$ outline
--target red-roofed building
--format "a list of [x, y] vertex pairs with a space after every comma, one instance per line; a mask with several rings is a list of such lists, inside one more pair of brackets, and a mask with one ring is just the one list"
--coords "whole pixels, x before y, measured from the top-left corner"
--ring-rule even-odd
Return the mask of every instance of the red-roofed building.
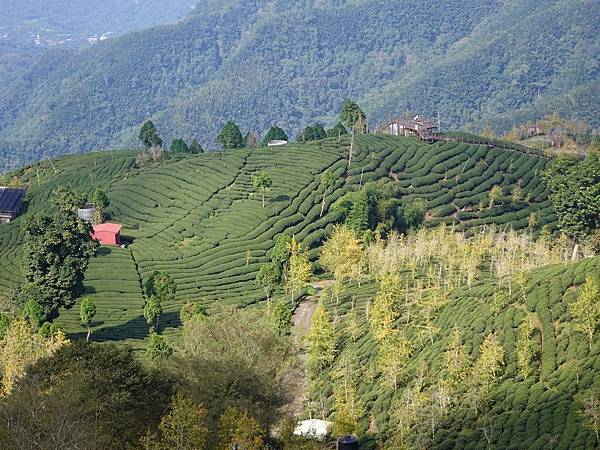
[[110, 223], [104, 223], [100, 224], [94, 225], [92, 235], [92, 239], [99, 241], [102, 245], [120, 245], [120, 232], [122, 227], [120, 224]]

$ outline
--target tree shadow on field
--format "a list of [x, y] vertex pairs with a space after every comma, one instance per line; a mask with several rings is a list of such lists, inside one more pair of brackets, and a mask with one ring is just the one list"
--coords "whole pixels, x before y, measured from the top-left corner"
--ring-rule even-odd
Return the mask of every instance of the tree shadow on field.
[[[90, 338], [91, 341], [102, 343], [103, 342], [115, 342], [128, 339], [143, 340], [147, 338], [149, 334], [149, 327], [144, 317], [140, 315], [121, 324], [115, 324], [97, 329], [93, 329]], [[169, 329], [177, 328], [181, 326], [181, 322], [177, 311], [169, 311], [161, 315], [159, 324], [161, 333]], [[82, 331], [68, 334], [69, 339], [76, 340], [85, 340], [87, 333], [87, 329]], [[93, 325], [105, 323], [102, 321], [96, 321]]]
[[290, 201], [290, 197], [287, 195], [278, 195], [278, 196], [272, 199], [271, 202], [285, 202]]

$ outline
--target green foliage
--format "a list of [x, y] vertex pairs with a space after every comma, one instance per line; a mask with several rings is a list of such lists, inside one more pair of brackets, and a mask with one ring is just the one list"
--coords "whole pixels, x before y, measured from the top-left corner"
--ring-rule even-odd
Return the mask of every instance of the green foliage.
[[149, 325], [158, 331], [159, 322], [160, 316], [163, 312], [161, 300], [156, 295], [152, 295], [145, 304], [143, 310], [143, 315]]
[[308, 365], [314, 370], [322, 369], [332, 363], [335, 357], [336, 343], [335, 331], [329, 314], [322, 303], [319, 304], [312, 318], [310, 330], [308, 336]]
[[[547, 163], [546, 159], [521, 153], [454, 142], [432, 145], [412, 139], [377, 135], [355, 135], [352, 167], [346, 168], [350, 136], [301, 145], [290, 145], [273, 150], [222, 152], [211, 152], [182, 160], [174, 158], [159, 165], [136, 169], [134, 165], [135, 152], [115, 151], [65, 157], [50, 162], [44, 161], [20, 172], [21, 181], [28, 184], [29, 207], [24, 216], [0, 228], [0, 295], [10, 299], [13, 286], [25, 283], [20, 270], [24, 253], [22, 223], [36, 213], [54, 211], [48, 200], [58, 186], [70, 185], [90, 198], [96, 186], [101, 186], [111, 194], [106, 213], [113, 221], [124, 224], [123, 235], [132, 238], [126, 249], [102, 246], [90, 260], [85, 277], [85, 286], [97, 307], [93, 336], [98, 341], [124, 341], [143, 351], [148, 328], [140, 325], [139, 317], [150, 291], [140, 288], [140, 277], [144, 284], [157, 271], [167, 272], [177, 284], [175, 300], [162, 304], [165, 312], [160, 319], [161, 330], [170, 338], [180, 324], [177, 315], [184, 303], [200, 301], [214, 315], [228, 307], [262, 306], [265, 290], [254, 281], [259, 270], [271, 257], [279, 264], [284, 282], [289, 268], [289, 243], [293, 234], [302, 243], [315, 270], [319, 271], [318, 248], [330, 234], [333, 225], [341, 220], [332, 206], [347, 193], [356, 191], [373, 181], [388, 185], [368, 195], [379, 198], [378, 192], [391, 191], [395, 217], [401, 218], [400, 198], [404, 204], [416, 198], [427, 199], [428, 212], [424, 227], [445, 223], [466, 231], [487, 224], [516, 229], [527, 227], [530, 214], [536, 211], [538, 218], [536, 229], [555, 230], [556, 216], [539, 176]], [[518, 182], [531, 201], [478, 211], [477, 206], [494, 184], [501, 185], [508, 191]], [[269, 208], [257, 210], [256, 196], [250, 196], [252, 175], [263, 168], [277, 181], [271, 188]], [[61, 322], [70, 335], [84, 338], [78, 306], [69, 310], [60, 310]], [[371, 209], [370, 219], [375, 223], [390, 212], [390, 203], [382, 200]], [[29, 299], [43, 297], [31, 290], [16, 299], [19, 309]], [[326, 190], [320, 181], [327, 169], [333, 176], [335, 183]], [[389, 177], [390, 171], [397, 175], [398, 182]], [[385, 236], [387, 230], [381, 230], [374, 234]], [[319, 218], [324, 194], [323, 215]]]
[[184, 324], [188, 321], [194, 319], [203, 319], [207, 318], [209, 314], [207, 309], [199, 303], [194, 303], [188, 302], [182, 306], [180, 313], [180, 319], [182, 324]]
[[256, 276], [256, 281], [265, 291], [267, 298], [271, 297], [276, 286], [280, 284], [282, 280], [282, 270], [280, 265], [274, 262], [266, 263], [261, 266]]
[[96, 188], [93, 195], [92, 200], [93, 204], [98, 208], [102, 210], [109, 206], [110, 203], [108, 195], [104, 189], [100, 188]]
[[80, 314], [81, 324], [88, 328], [88, 334], [87, 338], [88, 340], [91, 333], [91, 325], [94, 318], [96, 314], [96, 306], [94, 303], [92, 298], [88, 296], [83, 298], [80, 304]]
[[277, 126], [278, 125], [273, 125], [269, 130], [263, 139], [261, 143], [262, 146], [267, 146], [268, 143], [273, 140], [280, 140], [287, 141], [289, 140], [288, 136], [283, 129]]
[[2, 340], [3, 339], [10, 324], [10, 319], [5, 315], [4, 314], [0, 314], [0, 340]]
[[158, 427], [159, 431], [159, 435], [149, 432], [142, 439], [142, 444], [145, 450], [156, 450], [179, 449], [185, 450], [204, 449], [207, 442], [208, 434], [208, 429], [205, 425], [206, 411], [201, 405], [194, 404], [191, 400], [179, 392], [172, 398], [170, 411], [162, 417]]
[[145, 148], [148, 149], [152, 147], [161, 147], [163, 142], [159, 135], [156, 127], [152, 121], [149, 120], [144, 123], [140, 129], [138, 137], [142, 142]]
[[299, 368], [296, 352], [289, 338], [280, 335], [264, 317], [238, 311], [229, 311], [226, 315], [209, 317], [205, 320], [186, 322], [182, 340], [170, 361], [171, 368], [180, 381], [184, 392], [195, 404], [201, 404], [207, 409], [208, 425], [212, 436], [218, 435], [218, 420], [230, 407], [241, 411], [252, 411], [255, 419], [266, 428], [279, 419], [278, 409], [291, 400], [293, 394], [293, 382]]
[[262, 203], [263, 209], [265, 206], [265, 192], [271, 187], [273, 182], [271, 176], [264, 171], [262, 171], [252, 177], [252, 182], [255, 189], [259, 190], [262, 196]]
[[235, 408], [228, 408], [219, 419], [219, 429], [218, 438], [219, 444], [217, 448], [220, 450], [229, 450], [235, 447], [250, 450], [261, 450], [264, 448], [263, 443], [263, 438], [265, 431], [259, 422], [246, 411], [241, 411]]
[[334, 127], [327, 130], [326, 133], [326, 137], [329, 138], [338, 138], [349, 133], [348, 132], [347, 130], [341, 122], [338, 122]]
[[575, 301], [569, 307], [570, 312], [574, 318], [576, 329], [585, 334], [591, 351], [594, 335], [596, 330], [600, 324], [600, 288], [595, 277], [588, 275], [585, 280], [580, 293]]
[[227, 121], [215, 141], [225, 149], [232, 149], [239, 148], [243, 146], [243, 139], [239, 128], [237, 124], [231, 121]]
[[275, 329], [279, 334], [284, 336], [290, 334], [292, 322], [292, 312], [283, 302], [278, 302], [275, 307], [273, 311], [272, 319]]
[[[262, 3], [240, 6], [236, 1], [230, 0], [195, 9], [192, 17], [173, 26], [153, 28], [111, 40], [80, 52], [48, 52], [36, 63], [28, 63], [18, 72], [11, 70], [20, 58], [11, 58], [2, 72], [4, 89], [0, 98], [0, 171], [62, 152], [72, 153], [111, 146], [132, 146], [138, 129], [149, 113], [164, 137], [196, 138], [211, 144], [225, 120], [236, 117], [242, 127], [265, 130], [275, 122], [296, 136], [300, 125], [320, 120], [333, 126], [345, 96], [354, 96], [369, 114], [371, 128], [391, 115], [413, 110], [433, 117], [439, 109], [444, 130], [467, 126], [479, 130], [490, 124], [500, 130], [512, 127], [514, 123], [537, 118], [555, 110], [563, 116], [581, 118], [598, 128], [597, 100], [600, 92], [595, 55], [571, 51], [575, 48], [595, 48], [595, 29], [600, 13], [583, 2], [565, 4], [553, 0], [541, 9], [537, 3], [498, 3], [491, 0], [451, 0], [447, 3], [428, 2], [425, 7], [393, 3], [391, 15], [374, 3], [362, 0], [350, 3], [298, 4], [277, 3], [267, 11]], [[77, 24], [92, 11], [111, 11], [96, 18], [98, 25], [81, 33], [89, 37], [128, 6], [86, 8], [82, 2]], [[172, 17], [172, 10], [154, 0], [130, 9], [138, 20], [141, 10], [151, 15], [163, 10], [161, 17]], [[519, 40], [505, 40], [501, 31], [510, 28]], [[304, 32], [308, 22], [314, 24], [309, 40]], [[251, 22], [260, 33], [246, 33]], [[42, 37], [58, 24], [45, 25]], [[38, 10], [25, 16], [28, 24]], [[493, 22], [493, 31], [482, 30]]]
[[55, 203], [59, 209], [51, 216], [36, 214], [27, 218], [23, 225], [26, 239], [23, 267], [25, 282], [20, 291], [21, 298], [32, 298], [42, 305], [48, 319], [54, 319], [58, 314], [59, 307], [69, 308], [73, 306], [76, 297], [83, 292], [83, 281], [90, 257], [94, 254], [97, 244], [90, 236], [90, 226], [79, 219], [74, 211], [79, 203], [77, 196], [64, 196], [65, 190], [60, 190], [54, 195]]
[[151, 332], [148, 338], [145, 354], [149, 361], [155, 364], [161, 363], [168, 359], [173, 353], [173, 348], [167, 341], [165, 337], [155, 332]]
[[199, 154], [204, 153], [204, 149], [202, 146], [196, 139], [192, 139], [191, 143], [189, 147], [189, 152], [193, 154]]
[[0, 434], [3, 438], [3, 448], [36, 448], [40, 442], [63, 448], [84, 448], [123, 449], [138, 441], [155, 418], [162, 416], [172, 394], [171, 386], [158, 373], [146, 371], [127, 346], [110, 344], [94, 345], [81, 341], [76, 341], [60, 348], [52, 357], [41, 359], [32, 366], [26, 375], [16, 383], [11, 394], [3, 398], [0, 407]]
[[306, 142], [320, 140], [326, 138], [327, 136], [326, 132], [322, 124], [318, 123], [313, 124], [315, 125], [308, 125], [303, 129], [301, 133], [298, 137], [298, 142]]
[[340, 117], [342, 123], [347, 127], [352, 129], [358, 133], [362, 133], [366, 132], [367, 128], [367, 122], [365, 113], [362, 110], [355, 102], [347, 98], [342, 104], [341, 108]]
[[425, 218], [426, 210], [426, 201], [420, 198], [416, 198], [405, 205], [403, 209], [403, 214], [406, 225], [409, 229], [418, 229], [423, 223]]
[[147, 295], [157, 297], [161, 303], [169, 303], [175, 300], [177, 289], [177, 284], [169, 274], [165, 272], [160, 272], [156, 271], [146, 284], [146, 291]]
[[201, 153], [196, 146], [193, 152], [188, 146], [183, 139], [178, 138], [173, 140], [170, 146], [170, 152], [175, 153]]
[[589, 236], [599, 227], [600, 207], [600, 158], [596, 155], [591, 155], [582, 161], [569, 157], [561, 157], [553, 161], [544, 174], [544, 178], [550, 190], [550, 197], [557, 212], [559, 228], [573, 239], [582, 240]]
[[22, 317], [29, 322], [32, 326], [37, 328], [41, 326], [46, 320], [46, 315], [43, 307], [34, 299], [30, 299], [24, 304], [22, 312]]

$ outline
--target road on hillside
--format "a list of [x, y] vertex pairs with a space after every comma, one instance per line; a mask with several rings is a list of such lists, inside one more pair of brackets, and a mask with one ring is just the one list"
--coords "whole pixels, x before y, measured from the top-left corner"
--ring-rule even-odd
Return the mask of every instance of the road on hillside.
[[312, 318], [318, 305], [318, 301], [322, 293], [323, 288], [330, 288], [334, 285], [334, 280], [325, 280], [319, 282], [311, 283], [311, 286], [317, 290], [316, 294], [302, 300], [294, 312], [292, 319], [292, 328], [291, 333], [295, 343], [296, 347], [299, 351], [303, 369], [299, 373], [301, 377], [297, 382], [297, 393], [289, 407], [289, 413], [296, 417], [301, 415], [306, 398], [307, 382], [307, 351], [304, 339], [310, 328]]

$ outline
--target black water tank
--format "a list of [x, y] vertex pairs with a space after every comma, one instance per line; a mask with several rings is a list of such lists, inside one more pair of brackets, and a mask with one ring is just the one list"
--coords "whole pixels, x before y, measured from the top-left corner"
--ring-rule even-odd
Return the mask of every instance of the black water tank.
[[344, 437], [339, 437], [337, 443], [337, 450], [358, 450], [359, 448], [358, 439], [352, 436], [342, 436]]

